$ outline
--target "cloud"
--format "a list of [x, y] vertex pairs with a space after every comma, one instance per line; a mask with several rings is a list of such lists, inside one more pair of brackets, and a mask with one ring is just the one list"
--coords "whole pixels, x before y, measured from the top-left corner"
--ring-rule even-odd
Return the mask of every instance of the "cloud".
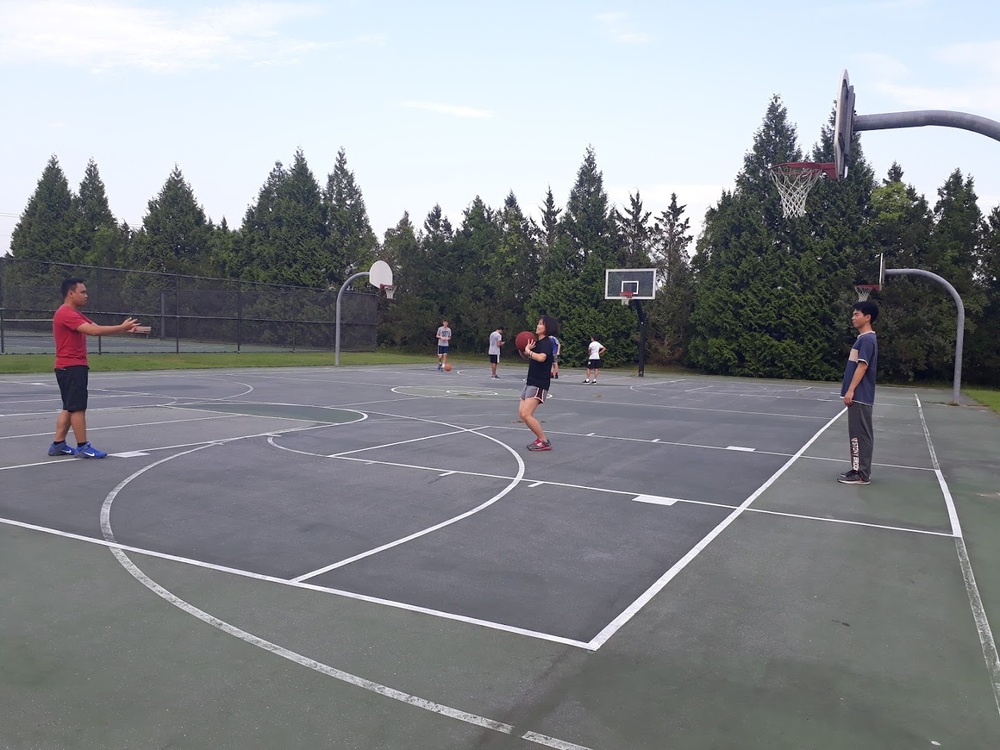
[[439, 103], [416, 101], [408, 101], [401, 103], [404, 107], [429, 111], [461, 118], [482, 119], [491, 119], [493, 115], [492, 111], [487, 110], [457, 105]]
[[612, 41], [623, 44], [643, 44], [652, 40], [651, 36], [634, 30], [630, 23], [628, 14], [617, 12], [609, 12], [596, 15], [595, 19], [602, 27], [605, 33]]
[[[87, 67], [98, 72], [118, 68], [136, 68], [163, 73], [212, 67], [236, 61], [260, 64], [291, 60], [322, 45], [281, 34], [280, 28], [291, 21], [320, 14], [319, 7], [295, 3], [253, 2], [207, 7], [190, 14], [173, 9], [153, 9], [110, 0], [87, 2], [68, 0], [33, 0], [29, 2], [0, 2], [0, 60], [29, 63], [49, 63]], [[370, 43], [365, 37], [359, 42]]]
[[[859, 56], [866, 68], [862, 79], [870, 81], [868, 87], [905, 110], [948, 110], [968, 112], [992, 118], [1000, 112], [1000, 42], [955, 43], [932, 51], [919, 70], [912, 70], [898, 59], [882, 54], [870, 54]], [[948, 80], [956, 82], [945, 86], [930, 86], [911, 83], [916, 78], [940, 78], [942, 73], [946, 73]], [[871, 109], [862, 105], [861, 113]]]

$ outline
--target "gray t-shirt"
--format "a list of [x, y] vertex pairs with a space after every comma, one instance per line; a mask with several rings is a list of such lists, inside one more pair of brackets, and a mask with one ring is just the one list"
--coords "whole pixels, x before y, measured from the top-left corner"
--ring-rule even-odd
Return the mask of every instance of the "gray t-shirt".
[[452, 333], [449, 327], [442, 326], [437, 329], [438, 345], [442, 347], [449, 347]]
[[841, 392], [842, 397], [846, 394], [857, 369], [859, 362], [865, 362], [868, 366], [864, 375], [855, 390], [854, 400], [863, 404], [873, 405], [875, 400], [875, 393], [877, 358], [878, 353], [877, 340], [874, 330], [859, 335], [852, 347], [845, 371]]
[[493, 331], [489, 337], [489, 344], [488, 355], [500, 355], [501, 352], [500, 347], [500, 343], [502, 340], [502, 334], [498, 331]]

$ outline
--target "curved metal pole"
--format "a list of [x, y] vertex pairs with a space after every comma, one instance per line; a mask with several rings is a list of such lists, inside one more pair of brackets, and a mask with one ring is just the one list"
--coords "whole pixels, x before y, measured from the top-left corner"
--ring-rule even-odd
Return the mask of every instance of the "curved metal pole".
[[370, 271], [356, 273], [351, 276], [344, 282], [339, 291], [336, 302], [335, 344], [335, 366], [339, 366], [340, 362], [340, 343], [341, 339], [340, 335], [341, 325], [341, 301], [343, 293], [353, 281], [359, 278], [370, 276]]
[[959, 294], [952, 284], [937, 274], [921, 269], [886, 269], [886, 275], [920, 275], [931, 279], [939, 283], [947, 289], [956, 303], [958, 314], [955, 360], [953, 383], [953, 403], [958, 404], [961, 384], [965, 315], [965, 310], [963, 302]]
[[922, 110], [918, 111], [865, 115], [855, 115], [853, 119], [853, 131], [858, 132], [885, 129], [931, 126], [940, 126], [964, 129], [984, 135], [1000, 141], [1000, 122], [983, 117], [966, 113], [946, 110]]

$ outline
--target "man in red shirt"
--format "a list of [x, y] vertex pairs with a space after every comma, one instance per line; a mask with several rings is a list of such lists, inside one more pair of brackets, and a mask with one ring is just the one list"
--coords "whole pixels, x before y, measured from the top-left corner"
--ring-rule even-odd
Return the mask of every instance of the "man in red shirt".
[[[56, 349], [55, 372], [61, 395], [63, 408], [58, 417], [54, 441], [47, 452], [51, 456], [67, 455], [88, 458], [104, 458], [108, 454], [92, 447], [86, 437], [86, 412], [88, 396], [88, 380], [89, 370], [87, 356], [86, 337], [134, 331], [138, 324], [134, 318], [127, 318], [122, 324], [115, 326], [102, 326], [96, 324], [80, 312], [88, 302], [88, 292], [82, 279], [72, 278], [62, 282], [63, 305], [56, 311], [53, 320], [53, 333]], [[65, 442], [71, 426], [77, 441], [77, 447], [73, 448]]]

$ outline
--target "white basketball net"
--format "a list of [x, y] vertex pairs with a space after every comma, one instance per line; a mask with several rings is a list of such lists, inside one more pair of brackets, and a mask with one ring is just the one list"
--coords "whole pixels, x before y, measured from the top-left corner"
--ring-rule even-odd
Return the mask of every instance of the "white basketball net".
[[392, 300], [396, 289], [396, 285], [382, 285], [381, 288], [385, 293], [388, 300]]
[[779, 192], [784, 218], [803, 217], [806, 213], [805, 205], [807, 197], [814, 184], [826, 173], [822, 168], [781, 165], [775, 165], [770, 168], [770, 174]]

